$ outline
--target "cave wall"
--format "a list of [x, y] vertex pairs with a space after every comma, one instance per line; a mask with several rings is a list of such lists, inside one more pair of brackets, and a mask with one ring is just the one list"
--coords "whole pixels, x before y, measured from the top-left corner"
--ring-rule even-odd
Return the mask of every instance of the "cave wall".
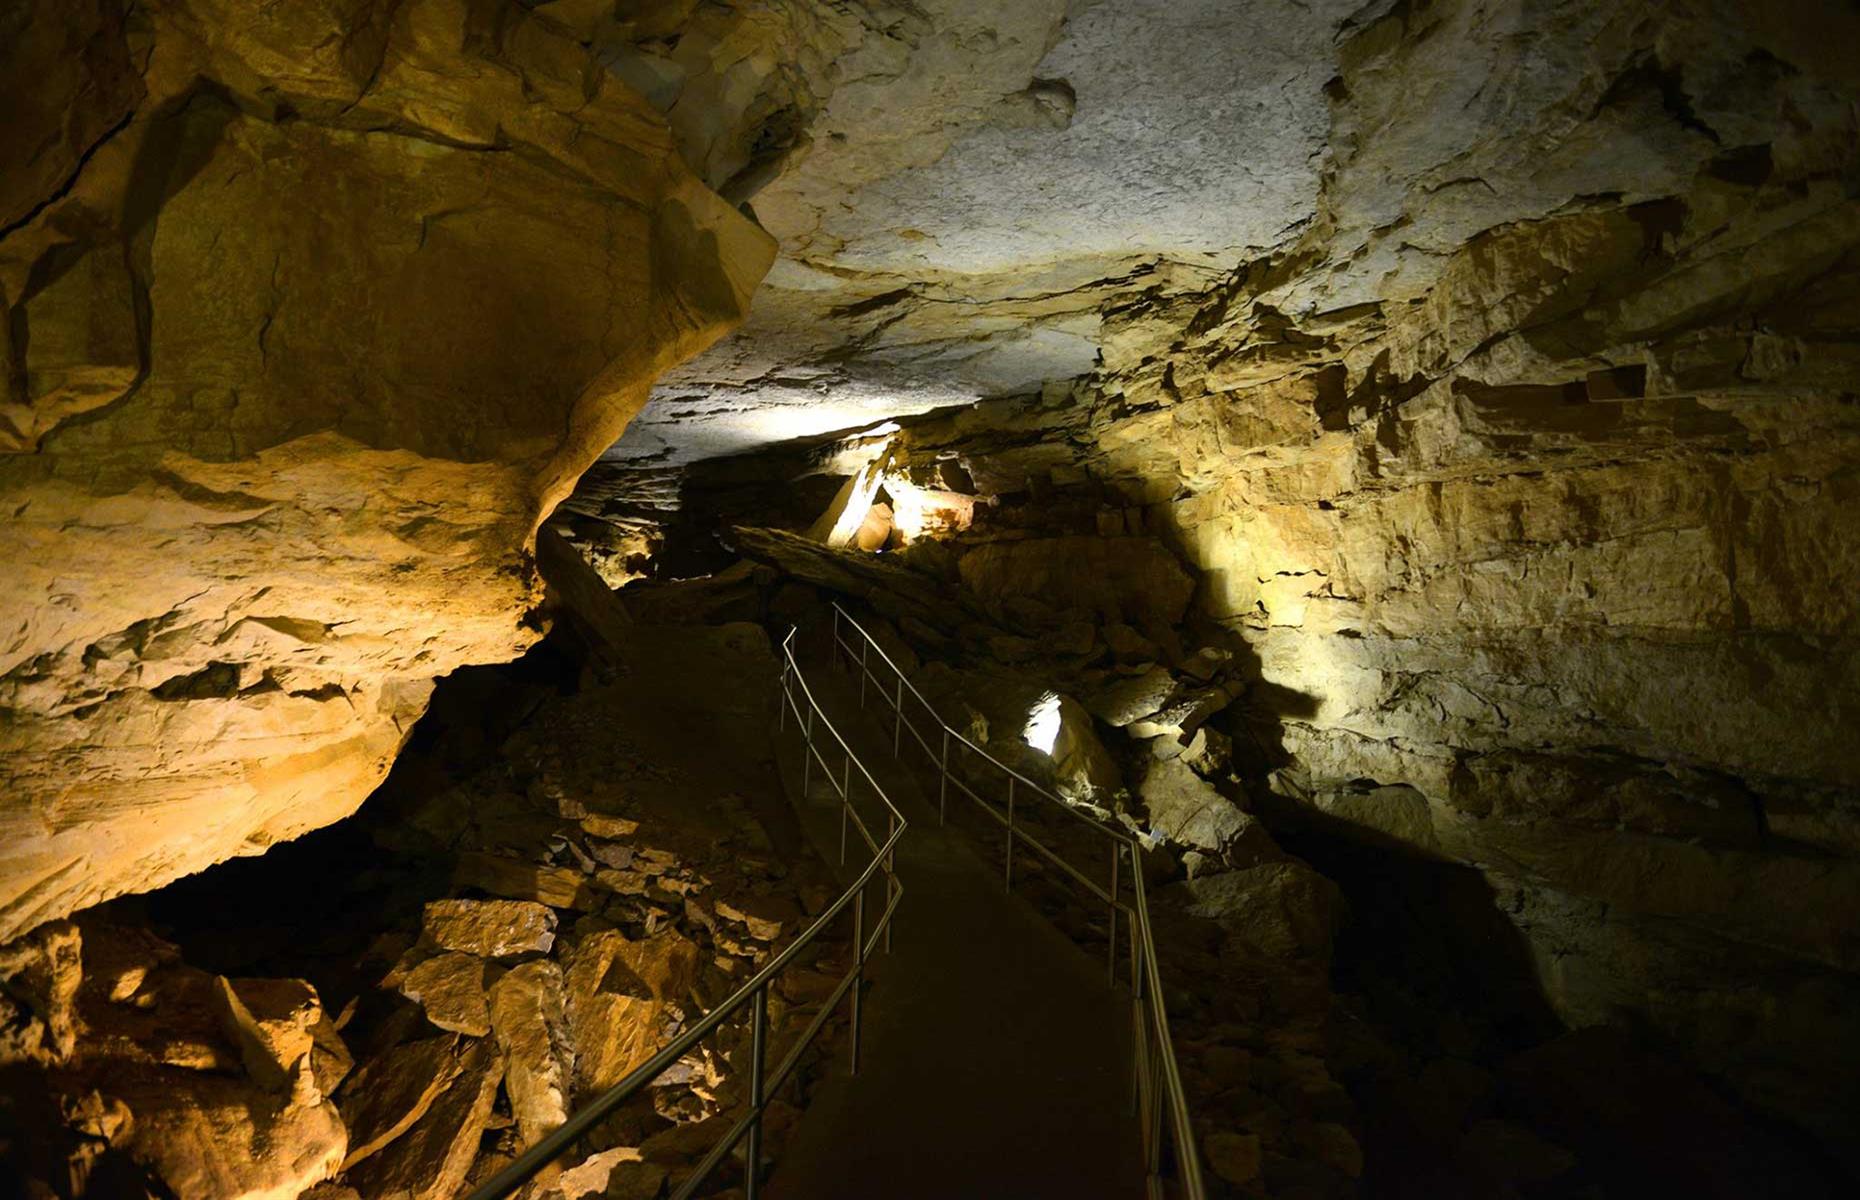
[[1113, 485], [1202, 577], [1195, 605], [1254, 659], [1250, 714], [1263, 759], [1258, 801], [1284, 819], [1482, 868], [1531, 947], [1545, 995], [1571, 1024], [1623, 1021], [1716, 1074], [1758, 1104], [1844, 1141], [1860, 1052], [1848, 1015], [1860, 994], [1860, 756], [1853, 751], [1860, 678], [1860, 233], [1852, 62], [1829, 49], [1859, 33], [1853, 12], [1821, 6], [1494, 4], [1375, 5], [1340, 44], [1318, 217], [1291, 247], [1245, 264], [1216, 288], [1161, 271], [1149, 291], [1106, 311], [1101, 368], [1080, 385], [912, 424], [916, 467], [958, 460], [985, 492]]
[[0, 940], [109, 896], [149, 887], [346, 816], [381, 779], [438, 676], [466, 663], [511, 658], [536, 638], [533, 531], [643, 402], [654, 377], [739, 322], [775, 244], [692, 173], [663, 114], [605, 68], [565, 24], [490, 0], [344, 0], [312, 6], [185, 0], [37, 2], [9, 5], [0, 42], [0, 361], [0, 553], [9, 581], [0, 602]]

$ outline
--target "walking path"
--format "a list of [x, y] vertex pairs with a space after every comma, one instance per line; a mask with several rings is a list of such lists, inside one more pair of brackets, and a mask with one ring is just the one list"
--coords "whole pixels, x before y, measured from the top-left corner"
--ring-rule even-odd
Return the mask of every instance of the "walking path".
[[[904, 889], [891, 952], [871, 961], [858, 1075], [846, 1075], [844, 1055], [816, 1091], [764, 1190], [774, 1200], [1020, 1200], [1138, 1196], [1143, 1187], [1137, 1124], [1130, 1105], [1130, 1010], [1128, 997], [1109, 988], [1102, 969], [1022, 901], [1006, 892], [998, 872], [984, 864], [954, 830], [941, 828], [913, 773], [891, 755], [891, 736], [860, 710], [852, 677], [813, 662], [804, 669], [817, 700], [910, 824], [896, 857]], [[797, 803], [805, 829], [829, 864], [839, 862], [839, 798], [816, 765], [808, 795]], [[784, 781], [792, 796], [799, 790], [802, 749], [792, 730], [780, 740]], [[861, 786], [854, 793], [861, 814], [879, 810]], [[865, 851], [854, 835], [848, 858], [855, 867]], [[877, 890], [866, 902], [869, 917], [881, 912]], [[823, 752], [838, 767], [837, 749]], [[873, 833], [884, 838], [882, 816]]]

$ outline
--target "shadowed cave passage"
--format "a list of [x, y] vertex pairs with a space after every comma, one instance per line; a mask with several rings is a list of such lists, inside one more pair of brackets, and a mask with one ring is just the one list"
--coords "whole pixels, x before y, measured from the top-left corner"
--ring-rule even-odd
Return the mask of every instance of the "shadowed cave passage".
[[14, 1], [0, 10], [0, 1064], [0, 1175], [30, 1196], [352, 1200], [829, 1195], [1544, 1198], [1850, 1195], [1860, 1172], [1860, 203], [1853, 6], [1506, 0], [919, 0]]

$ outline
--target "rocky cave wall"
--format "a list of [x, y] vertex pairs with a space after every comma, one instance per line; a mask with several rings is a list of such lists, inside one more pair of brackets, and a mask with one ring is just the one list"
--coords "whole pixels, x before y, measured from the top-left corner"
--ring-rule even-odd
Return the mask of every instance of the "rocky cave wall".
[[[1828, 50], [1854, 17], [1818, 6], [1542, 5], [1397, 5], [1342, 41], [1318, 218], [1293, 246], [1244, 265], [1216, 289], [1159, 271], [1153, 287], [1106, 310], [1101, 367], [1078, 386], [909, 422], [905, 435], [919, 480], [1035, 499], [1110, 489], [1109, 530], [1158, 536], [1200, 573], [1197, 612], [1230, 632], [1255, 674], [1246, 709], [1260, 749], [1254, 802], [1280, 819], [1477, 867], [1530, 947], [1544, 994], [1570, 1024], [1623, 1022], [1839, 1146], [1855, 1104], [1860, 765], [1853, 738], [1860, 702], [1860, 371], [1860, 206], [1855, 203], [1854, 66]], [[1030, 551], [1049, 579], [1091, 559]]]
[[510, 658], [537, 637], [525, 620], [541, 594], [530, 550], [535, 528], [640, 406], [654, 377], [740, 320], [775, 244], [688, 169], [668, 119], [603, 65], [569, 23], [491, 0], [346, 0], [307, 7], [205, 0], [9, 4], [0, 24], [0, 449], [0, 554], [9, 578], [0, 606], [0, 738], [7, 792], [0, 816], [0, 939], [113, 895], [149, 887], [346, 816], [379, 783], [438, 676], [466, 663]]

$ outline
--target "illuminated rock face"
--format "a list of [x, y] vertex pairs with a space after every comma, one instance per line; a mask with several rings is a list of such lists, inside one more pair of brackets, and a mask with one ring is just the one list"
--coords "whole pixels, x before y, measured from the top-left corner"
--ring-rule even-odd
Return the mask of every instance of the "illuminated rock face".
[[443, 0], [285, 7], [209, 0], [120, 5], [16, 5], [26, 36], [5, 39], [8, 132], [0, 142], [0, 303], [14, 332], [0, 347], [0, 553], [9, 581], [0, 605], [0, 745], [7, 781], [0, 817], [0, 939], [108, 896], [147, 887], [346, 816], [380, 779], [438, 676], [464, 663], [512, 657], [537, 636], [523, 621], [539, 594], [530, 558], [533, 529], [641, 404], [654, 377], [740, 320], [774, 243], [688, 172], [662, 117], [561, 30], [514, 7]]
[[1140, 509], [1141, 531], [1166, 538], [1199, 576], [1193, 611], [1230, 632], [1255, 683], [1242, 712], [1269, 751], [1256, 766], [1279, 818], [1480, 867], [1530, 946], [1542, 990], [1574, 1025], [1630, 1018], [1753, 1100], [1846, 1143], [1860, 1046], [1843, 1014], [1860, 998], [1860, 772], [1850, 717], [1860, 706], [1860, 320], [1860, 206], [1842, 183], [1856, 168], [1852, 65], [1827, 54], [1832, 15], [1736, 14], [1646, 22], [1639, 6], [1560, 5], [1534, 13], [1529, 54], [1479, 5], [1399, 8], [1341, 41], [1316, 220], [1210, 289], [1167, 276], [1103, 312], [1102, 366], [1075, 386], [911, 422], [903, 436], [914, 471], [957, 461], [981, 492], [1049, 497], [1091, 489]]

